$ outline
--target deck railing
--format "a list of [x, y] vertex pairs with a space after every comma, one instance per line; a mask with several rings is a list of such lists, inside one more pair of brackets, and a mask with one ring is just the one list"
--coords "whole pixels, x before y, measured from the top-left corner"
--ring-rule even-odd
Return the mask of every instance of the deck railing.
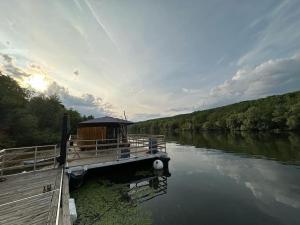
[[59, 155], [59, 151], [57, 149], [57, 145], [45, 145], [41, 146], [22, 147], [16, 148], [9, 148], [0, 150], [0, 176], [19, 173], [25, 171], [34, 171], [39, 170], [45, 168], [55, 168], [57, 165], [56, 157]]
[[69, 149], [67, 158], [68, 162], [76, 160], [80, 160], [96, 158], [100, 158], [102, 162], [112, 161], [132, 157], [136, 157], [143, 156], [151, 154], [155, 154], [159, 152], [166, 152], [166, 146], [165, 137], [162, 135], [149, 135], [134, 134], [126, 136], [128, 138], [110, 139], [103, 139], [91, 140], [73, 139], [77, 137], [73, 136], [70, 140], [68, 149]]

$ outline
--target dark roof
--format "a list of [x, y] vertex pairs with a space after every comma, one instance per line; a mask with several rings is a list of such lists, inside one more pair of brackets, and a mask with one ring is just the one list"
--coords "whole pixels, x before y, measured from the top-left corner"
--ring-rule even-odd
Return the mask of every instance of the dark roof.
[[89, 120], [81, 122], [80, 125], [97, 124], [125, 124], [129, 125], [134, 123], [133, 122], [117, 118], [116, 118], [105, 116], [106, 117], [102, 117]]

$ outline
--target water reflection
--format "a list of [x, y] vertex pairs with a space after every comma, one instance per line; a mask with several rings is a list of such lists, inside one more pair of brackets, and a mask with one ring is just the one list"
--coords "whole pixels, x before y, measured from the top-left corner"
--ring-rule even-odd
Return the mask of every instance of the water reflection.
[[167, 194], [167, 177], [165, 176], [152, 176], [154, 177], [149, 177], [129, 184], [128, 187], [128, 191], [126, 192], [126, 196], [128, 196], [128, 200], [129, 200], [136, 205], [152, 199], [161, 195]]
[[140, 170], [138, 169], [132, 173], [124, 173], [124, 171], [116, 171], [113, 173], [102, 176], [98, 176], [94, 175], [90, 176], [80, 188], [72, 191], [72, 195], [75, 199], [79, 217], [76, 223], [77, 225], [86, 224], [122, 224], [126, 225], [139, 224], [153, 224], [151, 213], [151, 211], [141, 207], [141, 204], [158, 197], [159, 196], [167, 194], [168, 180], [170, 174], [167, 169], [162, 171], [155, 171], [149, 168], [146, 170]]
[[151, 169], [138, 168], [134, 170], [128, 169], [104, 177], [98, 174], [89, 178], [79, 190], [74, 191], [72, 195], [75, 199], [79, 217], [77, 224], [123, 224], [192, 225], [205, 224], [216, 225], [220, 224], [225, 225], [239, 224], [246, 225], [300, 225], [300, 169], [299, 164], [300, 136], [292, 133], [281, 134], [219, 133], [206, 133], [186, 133], [167, 135], [170, 141], [167, 145], [167, 150], [171, 159], [169, 165], [172, 176], [168, 177], [168, 173], [158, 174]]
[[236, 132], [201, 132], [197, 133], [187, 132], [182, 132], [180, 133], [168, 133], [167, 136], [168, 140], [184, 145], [191, 145], [200, 148], [216, 149], [240, 154], [250, 155], [254, 157], [261, 157], [275, 160], [290, 164], [299, 164], [300, 160], [300, 135], [296, 133], [266, 133]]
[[[213, 151], [202, 148], [197, 148], [190, 146], [184, 146], [173, 143], [167, 146], [171, 156], [170, 170], [172, 171], [172, 177], [169, 183], [170, 186], [166, 202], [160, 204], [174, 205], [170, 210], [174, 213], [166, 216], [173, 219], [166, 222], [157, 213], [154, 221], [158, 224], [173, 224], [199, 224], [199, 220], [204, 224], [268, 224], [272, 225], [279, 224], [300, 224], [300, 171], [298, 166], [290, 165], [283, 165], [275, 161], [253, 158], [244, 157], [234, 154], [228, 154], [221, 151]], [[183, 193], [184, 197], [178, 196], [178, 193]], [[148, 207], [154, 207], [153, 204]]]

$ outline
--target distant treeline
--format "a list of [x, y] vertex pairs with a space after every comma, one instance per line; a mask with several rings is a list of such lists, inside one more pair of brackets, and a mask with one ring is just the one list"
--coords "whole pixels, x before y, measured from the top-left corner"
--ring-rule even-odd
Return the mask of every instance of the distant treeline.
[[286, 130], [300, 130], [300, 91], [276, 96], [272, 96], [256, 100], [242, 102], [217, 108], [195, 112], [188, 114], [179, 115], [171, 117], [156, 119], [146, 121], [137, 123], [131, 126], [129, 131], [141, 133], [147, 132], [178, 131], [188, 130], [189, 131], [212, 130], [237, 130], [241, 131]]
[[84, 120], [92, 118], [92, 116], [87, 117], [85, 116], [81, 116], [80, 113], [72, 109], [66, 109], [57, 96], [50, 96], [38, 95], [26, 89], [20, 87], [16, 81], [8, 76], [3, 75], [0, 71], [0, 149], [9, 147], [33, 145], [51, 144], [58, 143], [60, 140], [63, 113], [67, 112], [70, 116], [70, 123], [73, 133], [74, 133], [78, 123]]

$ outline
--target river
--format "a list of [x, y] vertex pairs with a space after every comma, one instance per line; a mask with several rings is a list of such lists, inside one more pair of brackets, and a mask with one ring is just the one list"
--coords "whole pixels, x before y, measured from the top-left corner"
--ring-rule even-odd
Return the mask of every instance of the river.
[[81, 188], [75, 190], [70, 194], [75, 198], [78, 215], [77, 225], [108, 224], [140, 224], [175, 225], [212, 224], [233, 225], [237, 224], [250, 225], [275, 225], [279, 224], [294, 225], [300, 225], [300, 135], [292, 133], [271, 134], [257, 133], [225, 133], [207, 132], [203, 133], [184, 133], [167, 135], [167, 151], [170, 157], [169, 173], [158, 174], [150, 168], [140, 168], [132, 170], [116, 172], [109, 175], [95, 175], [88, 177]]

